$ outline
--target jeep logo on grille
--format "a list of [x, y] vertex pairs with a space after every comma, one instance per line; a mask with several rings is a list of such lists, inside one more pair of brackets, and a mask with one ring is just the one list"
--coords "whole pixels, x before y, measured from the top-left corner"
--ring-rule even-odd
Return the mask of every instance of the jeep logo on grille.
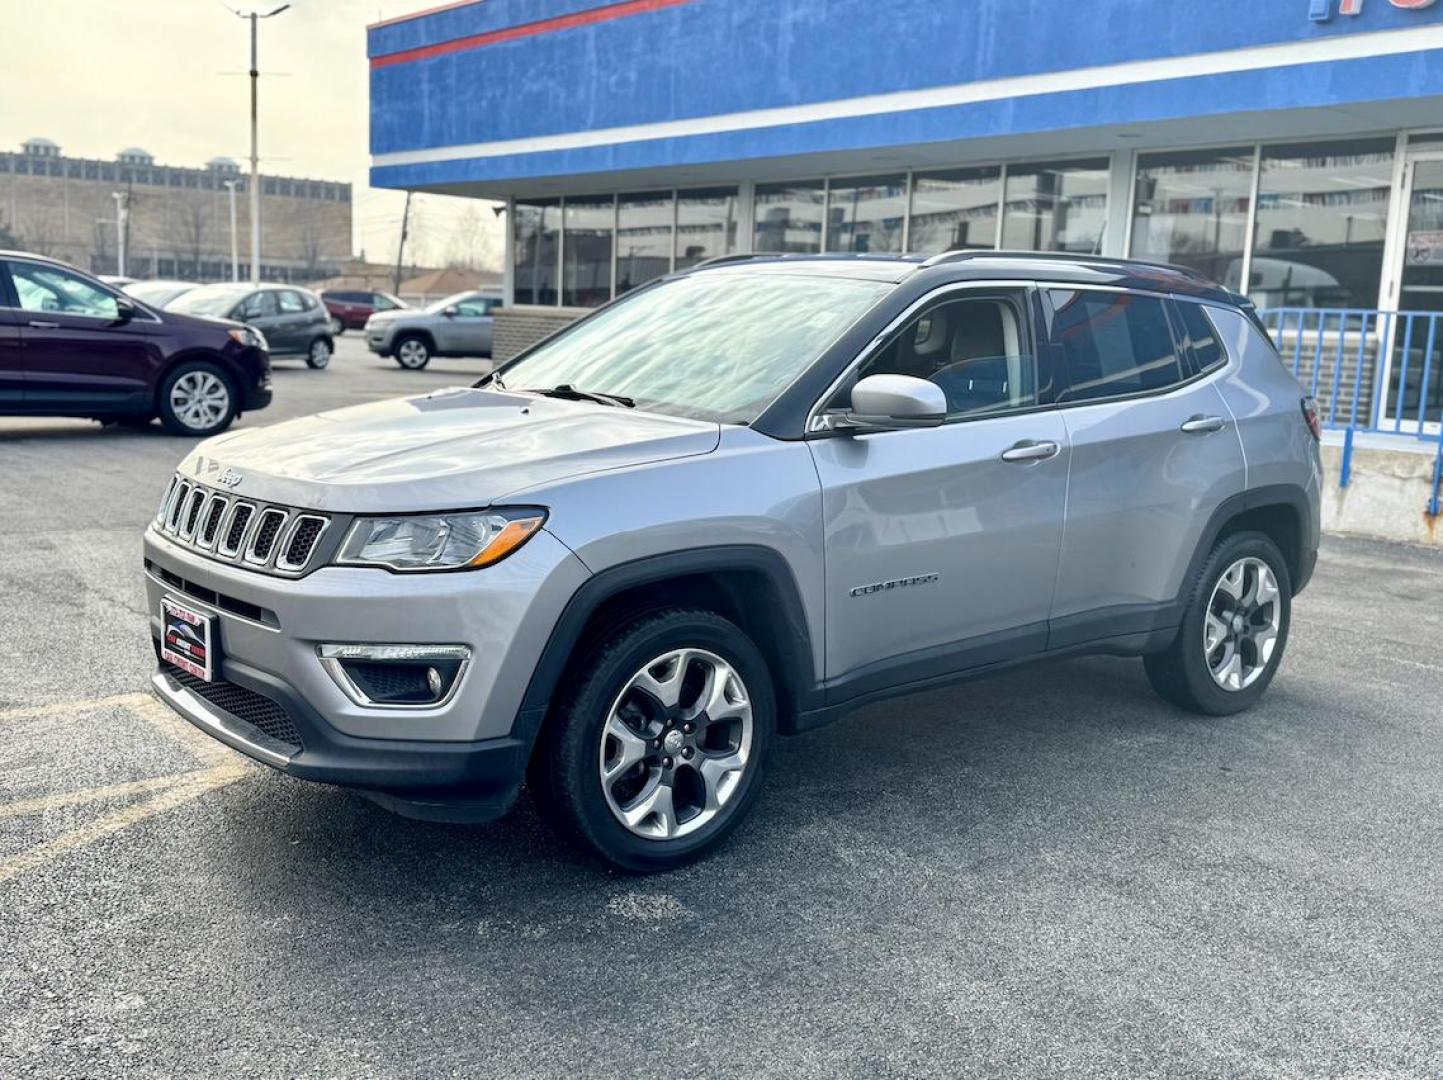
[[230, 468], [225, 468], [216, 478], [217, 483], [227, 488], [233, 488], [241, 482], [243, 478], [242, 474], [235, 470]]

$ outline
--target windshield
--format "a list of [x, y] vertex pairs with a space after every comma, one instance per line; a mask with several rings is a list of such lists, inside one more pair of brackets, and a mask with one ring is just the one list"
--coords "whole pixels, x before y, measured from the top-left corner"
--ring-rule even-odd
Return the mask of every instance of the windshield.
[[547, 389], [565, 384], [585, 392], [633, 398], [638, 408], [720, 422], [749, 423], [880, 297], [896, 286], [886, 282], [790, 274], [715, 271], [681, 278], [647, 289], [596, 315], [504, 369], [500, 373], [506, 390]]
[[423, 310], [430, 314], [438, 314], [443, 312], [447, 307], [460, 304], [476, 294], [468, 291], [451, 295], [430, 305]]
[[249, 293], [251, 287], [226, 285], [201, 287], [183, 294], [168, 305], [168, 310], [184, 313], [206, 316], [222, 316], [228, 313], [236, 303]]

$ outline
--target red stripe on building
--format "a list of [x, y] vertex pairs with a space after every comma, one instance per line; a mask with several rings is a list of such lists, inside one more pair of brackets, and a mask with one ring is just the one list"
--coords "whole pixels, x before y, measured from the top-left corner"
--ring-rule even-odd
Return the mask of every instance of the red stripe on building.
[[688, 4], [695, 0], [621, 0], [614, 3], [571, 14], [536, 21], [425, 46], [372, 57], [370, 63], [373, 69], [461, 52], [509, 41], [592, 25], [630, 16]]

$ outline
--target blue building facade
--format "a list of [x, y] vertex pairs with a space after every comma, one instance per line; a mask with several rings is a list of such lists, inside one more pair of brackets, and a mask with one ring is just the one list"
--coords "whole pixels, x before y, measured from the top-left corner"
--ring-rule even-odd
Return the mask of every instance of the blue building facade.
[[506, 200], [508, 298], [521, 305], [589, 307], [674, 268], [734, 251], [920, 251], [995, 247], [1128, 254], [1192, 265], [1269, 305], [1443, 309], [1443, 4], [1432, 0], [621, 0], [472, 0], [370, 27], [372, 180], [378, 186]]

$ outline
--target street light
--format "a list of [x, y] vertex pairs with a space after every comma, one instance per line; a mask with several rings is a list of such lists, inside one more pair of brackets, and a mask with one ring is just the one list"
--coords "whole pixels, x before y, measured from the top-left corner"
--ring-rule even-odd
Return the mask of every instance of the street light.
[[123, 278], [126, 274], [126, 251], [128, 204], [128, 192], [116, 192], [111, 193], [116, 205], [117, 247], [117, 275]]
[[240, 180], [227, 180], [222, 182], [229, 192], [232, 281], [239, 282], [239, 271], [237, 225], [237, 210], [236, 193]]
[[237, 16], [250, 22], [251, 61], [249, 73], [251, 90], [250, 103], [251, 125], [251, 173], [250, 196], [251, 228], [251, 280], [254, 285], [260, 284], [260, 188], [258, 146], [258, 81], [259, 77], [257, 53], [258, 21], [276, 16], [289, 8], [291, 4], [285, 3], [266, 13], [257, 11], [245, 12], [222, 3]]

